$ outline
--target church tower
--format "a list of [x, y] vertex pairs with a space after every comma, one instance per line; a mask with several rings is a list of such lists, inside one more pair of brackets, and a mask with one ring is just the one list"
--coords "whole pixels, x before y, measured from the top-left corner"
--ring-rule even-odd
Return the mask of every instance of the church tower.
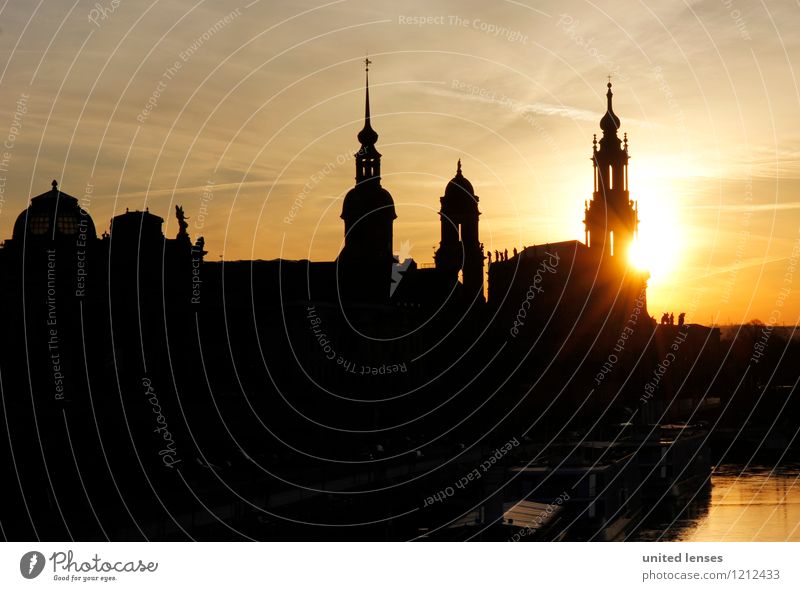
[[627, 133], [621, 141], [617, 134], [620, 122], [612, 107], [612, 86], [609, 80], [607, 95], [607, 111], [599, 123], [604, 136], [598, 142], [595, 134], [593, 145], [594, 190], [592, 199], [585, 207], [585, 235], [586, 245], [593, 251], [607, 260], [612, 257], [617, 261], [627, 262], [627, 254], [636, 236], [638, 229], [638, 215], [636, 202], [630, 200], [628, 181], [628, 150]]
[[381, 186], [381, 155], [375, 147], [379, 136], [371, 126], [368, 71], [371, 61], [366, 59], [366, 80], [365, 119], [364, 126], [357, 136], [361, 146], [355, 155], [356, 169], [356, 186], [345, 195], [341, 217], [344, 221], [345, 229], [344, 246], [338, 258], [340, 289], [343, 298], [352, 301], [379, 301], [388, 300], [390, 292], [392, 265], [395, 261], [393, 253], [393, 222], [396, 216], [393, 199], [389, 192]]
[[457, 282], [459, 271], [463, 272], [463, 283], [467, 297], [483, 299], [484, 271], [484, 256], [483, 247], [479, 239], [479, 221], [478, 198], [475, 194], [472, 184], [462, 175], [461, 162], [459, 159], [455, 177], [447, 184], [444, 196], [440, 198], [441, 238], [439, 249], [435, 253], [435, 267], [449, 275]]

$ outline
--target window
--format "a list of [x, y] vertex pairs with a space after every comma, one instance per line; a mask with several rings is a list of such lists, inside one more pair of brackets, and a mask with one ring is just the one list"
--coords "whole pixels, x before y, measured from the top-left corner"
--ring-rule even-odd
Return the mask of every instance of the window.
[[63, 235], [74, 235], [77, 233], [78, 225], [78, 221], [74, 215], [68, 214], [70, 215], [58, 215], [56, 224], [58, 232]]
[[49, 217], [45, 215], [32, 215], [28, 221], [28, 227], [31, 234], [36, 235], [43, 235], [47, 233], [50, 228], [50, 224]]

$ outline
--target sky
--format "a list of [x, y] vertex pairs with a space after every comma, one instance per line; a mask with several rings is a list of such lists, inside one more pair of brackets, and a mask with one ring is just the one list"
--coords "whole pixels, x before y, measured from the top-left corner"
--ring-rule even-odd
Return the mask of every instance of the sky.
[[395, 199], [394, 249], [428, 264], [439, 239], [438, 202], [459, 158], [481, 201], [481, 240], [489, 251], [583, 238], [583, 208], [592, 191], [591, 142], [604, 111], [607, 76], [613, 76], [614, 108], [629, 139], [631, 198], [639, 202], [642, 263], [651, 269], [649, 307], [651, 314], [687, 312], [687, 322], [726, 324], [759, 319], [766, 323], [796, 325], [800, 316], [800, 124], [800, 36], [800, 3], [795, 0], [752, 2], [740, 0], [645, 2], [424, 1], [392, 2], [380, 0], [292, 1], [177, 0], [7, 1], [0, 14], [0, 237], [6, 238], [30, 197], [48, 190], [54, 178], [90, 212], [100, 232], [124, 209], [147, 209], [165, 218], [165, 233], [176, 234], [175, 205], [183, 205], [192, 237], [204, 236], [210, 259], [335, 259], [343, 242], [342, 198], [353, 185], [356, 135], [363, 125], [364, 56], [369, 53], [373, 126], [379, 134], [383, 183]]

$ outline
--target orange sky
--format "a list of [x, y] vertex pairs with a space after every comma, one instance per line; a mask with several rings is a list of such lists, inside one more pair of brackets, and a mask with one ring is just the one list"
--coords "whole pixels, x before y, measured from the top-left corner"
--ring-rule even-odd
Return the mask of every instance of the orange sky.
[[671, 2], [650, 6], [613, 2], [407, 2], [401, 6], [389, 1], [273, 2], [95, 0], [75, 3], [6, 3], [1, 17], [0, 134], [6, 145], [1, 167], [0, 236], [10, 236], [12, 224], [30, 196], [46, 191], [52, 178], [78, 199], [92, 192], [86, 204], [100, 230], [121, 210], [146, 207], [168, 219], [167, 234], [175, 234], [174, 204], [183, 204], [193, 236], [204, 235], [211, 258], [335, 258], [342, 240], [341, 198], [353, 184], [356, 137], [363, 114], [363, 55], [371, 53], [373, 125], [380, 135], [383, 181], [396, 202], [395, 251], [407, 242], [416, 261], [429, 262], [438, 238], [438, 201], [459, 157], [481, 200], [481, 237], [488, 251], [583, 237], [582, 210], [592, 188], [591, 139], [604, 109], [606, 75], [614, 76], [615, 109], [630, 140], [632, 197], [639, 200], [642, 238], [653, 261], [650, 313], [686, 311], [688, 322], [744, 322], [753, 318], [796, 325], [800, 311], [800, 272], [795, 270], [800, 242], [800, 92], [797, 81], [800, 8], [793, 0], [770, 2], [768, 9], [738, 0]]

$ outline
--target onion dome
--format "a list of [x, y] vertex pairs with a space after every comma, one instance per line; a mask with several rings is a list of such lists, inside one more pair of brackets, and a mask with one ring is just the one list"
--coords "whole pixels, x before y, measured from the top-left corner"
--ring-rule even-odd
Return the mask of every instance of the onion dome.
[[615, 134], [620, 126], [620, 118], [613, 112], [612, 101], [613, 94], [611, 90], [612, 85], [610, 81], [607, 85], [608, 86], [607, 99], [607, 111], [600, 121], [600, 126], [605, 134]]
[[366, 87], [365, 110], [365, 121], [363, 129], [358, 133], [357, 137], [362, 146], [374, 146], [377, 142], [379, 136], [376, 131], [375, 132], [371, 126], [371, 121], [369, 97], [368, 75], [368, 71], [367, 69], [366, 78]]

